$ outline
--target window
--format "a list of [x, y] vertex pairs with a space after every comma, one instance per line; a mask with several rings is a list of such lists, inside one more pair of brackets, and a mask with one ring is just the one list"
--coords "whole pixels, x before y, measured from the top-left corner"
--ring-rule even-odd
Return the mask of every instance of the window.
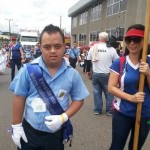
[[107, 5], [107, 16], [108, 16], [119, 13], [122, 11], [125, 11], [127, 7], [127, 0], [108, 0]]
[[77, 27], [77, 17], [73, 17], [72, 22], [72, 27]]
[[126, 10], [127, 6], [127, 0], [121, 0], [120, 7], [120, 11], [122, 11]]
[[82, 45], [86, 45], [86, 34], [85, 33], [81, 33], [80, 35], [79, 33], [79, 39], [80, 47]]
[[115, 3], [113, 6], [113, 14], [115, 14], [119, 12], [119, 3]]
[[111, 29], [107, 29], [106, 32], [109, 34], [107, 35], [111, 35]]
[[107, 5], [111, 5], [113, 2], [113, 0], [108, 0], [108, 1]]
[[119, 41], [123, 41], [124, 35], [124, 28], [119, 28], [119, 38], [118, 36]]
[[108, 36], [113, 36], [117, 38], [119, 41], [123, 41], [124, 33], [124, 28], [119, 28], [121, 27], [117, 28], [119, 27], [116, 28], [108, 29], [105, 31], [110, 35]]
[[107, 7], [107, 16], [109, 16], [113, 14], [113, 5], [109, 5], [111, 6]]
[[90, 32], [90, 42], [93, 41], [98, 41], [99, 37], [99, 35], [100, 31], [92, 31], [94, 32]]
[[88, 12], [86, 11], [87, 12], [83, 12], [80, 16], [80, 20], [79, 25], [82, 25], [87, 23]]
[[114, 3], [121, 1], [119, 0], [114, 0]]
[[97, 20], [101, 18], [101, 13], [102, 9], [101, 11], [102, 4], [99, 4], [95, 5], [95, 6], [91, 8], [91, 21], [93, 21]]
[[116, 29], [111, 29], [111, 36], [113, 36], [117, 38], [117, 34]]
[[21, 39], [22, 42], [28, 41], [29, 42], [37, 42], [37, 37], [34, 37], [22, 36]]

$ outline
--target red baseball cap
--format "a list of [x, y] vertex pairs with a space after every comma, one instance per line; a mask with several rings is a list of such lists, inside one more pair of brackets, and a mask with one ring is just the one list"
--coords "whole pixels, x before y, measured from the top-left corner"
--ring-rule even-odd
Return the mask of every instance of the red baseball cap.
[[15, 41], [17, 38], [14, 36], [12, 36], [12, 41]]
[[144, 37], [144, 31], [143, 30], [135, 29], [131, 29], [127, 31], [125, 37], [136, 36], [140, 37]]

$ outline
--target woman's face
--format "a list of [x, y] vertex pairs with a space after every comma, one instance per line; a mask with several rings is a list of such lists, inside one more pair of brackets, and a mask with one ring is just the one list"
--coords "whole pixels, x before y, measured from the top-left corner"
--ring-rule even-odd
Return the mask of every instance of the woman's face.
[[16, 40], [12, 40], [13, 45], [17, 44], [16, 43]]
[[135, 53], [135, 54], [140, 52], [143, 47], [143, 38], [142, 37], [134, 36], [128, 36], [130, 37], [126, 37], [125, 40], [126, 45], [128, 50], [129, 50], [130, 53]]

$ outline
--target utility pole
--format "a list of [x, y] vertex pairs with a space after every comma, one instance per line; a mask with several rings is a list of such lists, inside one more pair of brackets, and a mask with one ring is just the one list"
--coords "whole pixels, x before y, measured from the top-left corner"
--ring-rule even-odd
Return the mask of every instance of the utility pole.
[[62, 16], [60, 16], [60, 30], [61, 28], [61, 22]]
[[9, 32], [10, 42], [11, 40], [11, 28], [10, 21], [13, 21], [13, 19], [5, 19], [8, 20], [9, 24]]
[[119, 42], [120, 32], [120, 15], [121, 9], [120, 11], [121, 7], [121, 0], [119, 2], [119, 10], [118, 17], [118, 21], [117, 34], [117, 38]]

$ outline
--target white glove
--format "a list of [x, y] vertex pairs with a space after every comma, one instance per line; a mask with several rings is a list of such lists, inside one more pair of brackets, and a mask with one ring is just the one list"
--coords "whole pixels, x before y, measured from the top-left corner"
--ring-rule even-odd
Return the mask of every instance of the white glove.
[[24, 130], [22, 126], [22, 123], [14, 125], [12, 125], [13, 133], [12, 134], [12, 138], [15, 144], [21, 149], [21, 142], [20, 144], [21, 137], [27, 144], [28, 141], [24, 132]]
[[66, 113], [64, 113], [60, 115], [56, 115], [46, 116], [45, 119], [46, 119], [45, 123], [46, 125], [53, 133], [57, 131], [62, 127], [60, 126], [68, 120], [68, 117]]

